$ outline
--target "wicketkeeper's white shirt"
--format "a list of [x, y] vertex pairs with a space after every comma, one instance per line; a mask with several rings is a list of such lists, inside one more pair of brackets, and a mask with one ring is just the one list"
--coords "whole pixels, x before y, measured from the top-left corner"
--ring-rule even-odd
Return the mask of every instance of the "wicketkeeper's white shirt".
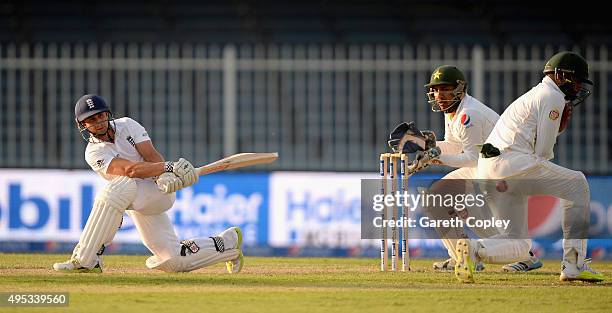
[[114, 143], [100, 141], [96, 139], [88, 144], [85, 153], [85, 158], [90, 167], [106, 180], [112, 180], [115, 176], [106, 173], [109, 165], [113, 158], [118, 157], [134, 162], [140, 162], [144, 160], [135, 147], [136, 144], [147, 140], [151, 140], [144, 127], [134, 120], [128, 117], [124, 117], [114, 120], [115, 132], [115, 138]]
[[442, 151], [440, 160], [444, 165], [461, 168], [464, 167], [477, 167], [479, 151], [477, 145], [483, 145], [500, 116], [494, 111], [467, 93], [460, 103], [455, 113], [451, 119], [451, 114], [445, 114], [445, 127], [444, 140], [437, 143], [440, 147]]

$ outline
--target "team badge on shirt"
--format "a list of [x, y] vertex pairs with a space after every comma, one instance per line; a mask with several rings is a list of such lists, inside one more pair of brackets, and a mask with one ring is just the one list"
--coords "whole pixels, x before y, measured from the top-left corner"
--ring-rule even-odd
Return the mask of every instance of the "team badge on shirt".
[[556, 109], [552, 109], [554, 110], [551, 110], [549, 114], [549, 118], [554, 121], [558, 118], [559, 118], [560, 114], [558, 110]]
[[129, 143], [134, 147], [135, 147], [135, 142], [132, 136], [129, 136], [126, 138]]
[[467, 127], [470, 125], [471, 121], [469, 115], [465, 114], [463, 114], [460, 120], [461, 124]]

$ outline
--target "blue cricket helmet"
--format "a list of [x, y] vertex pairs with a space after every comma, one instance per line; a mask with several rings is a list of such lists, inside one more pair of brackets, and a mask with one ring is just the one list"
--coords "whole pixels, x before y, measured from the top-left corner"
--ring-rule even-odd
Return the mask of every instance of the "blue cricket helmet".
[[[88, 94], [81, 97], [77, 102], [75, 106], [75, 120], [79, 131], [82, 137], [88, 142], [93, 142], [93, 138], [96, 136], [83, 126], [82, 122], [89, 117], [102, 112], [108, 112], [109, 117], [108, 122], [109, 126], [106, 134], [110, 136], [108, 132], [110, 129], [114, 129], [114, 120], [110, 108], [102, 97], [92, 94]], [[115, 141], [111, 137], [110, 142]], [[86, 137], [86, 133], [90, 135]]]
[[75, 119], [78, 124], [87, 118], [101, 112], [111, 112], [110, 108], [102, 97], [93, 94], [89, 94], [81, 97], [77, 102], [75, 106]]

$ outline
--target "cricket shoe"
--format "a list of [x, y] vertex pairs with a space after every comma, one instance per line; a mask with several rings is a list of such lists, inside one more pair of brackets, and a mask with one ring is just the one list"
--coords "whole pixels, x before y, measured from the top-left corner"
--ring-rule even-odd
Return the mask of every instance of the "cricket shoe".
[[87, 268], [80, 265], [78, 261], [74, 260], [69, 260], [65, 262], [54, 263], [53, 268], [56, 271], [62, 272], [81, 273], [102, 273], [102, 264], [101, 266], [102, 261], [98, 260], [93, 268]]
[[503, 271], [508, 272], [526, 272], [538, 269], [542, 267], [543, 265], [540, 259], [536, 256], [530, 251], [530, 256], [528, 259], [521, 261], [505, 265], [502, 268]]
[[582, 268], [578, 268], [575, 264], [573, 264], [563, 261], [562, 264], [562, 268], [560, 277], [560, 281], [575, 281], [596, 282], [600, 282], [605, 279], [603, 274], [599, 273], [590, 267], [587, 263], [590, 263], [590, 259], [586, 259], [583, 264]]
[[[434, 262], [433, 265], [433, 269], [439, 271], [450, 271], [454, 270], [455, 265], [455, 261], [451, 258], [448, 258], [447, 260], [439, 262]], [[475, 265], [475, 269], [473, 269], [477, 272], [482, 271], [486, 268], [482, 262], [477, 262]]]
[[475, 264], [477, 260], [476, 250], [478, 245], [477, 241], [468, 239], [459, 239], [456, 246], [455, 251], [457, 256], [457, 260], [455, 266], [455, 275], [458, 280], [465, 283], [474, 283], [473, 274], [475, 268]]
[[243, 235], [241, 229], [238, 227], [233, 227], [237, 235], [237, 241], [236, 248], [239, 252], [239, 256], [235, 259], [226, 262], [226, 266], [228, 273], [233, 274], [239, 273], [242, 269], [244, 264], [244, 257], [242, 249]]
[[452, 258], [448, 258], [447, 260], [433, 263], [433, 269], [439, 271], [448, 271], [453, 270], [455, 266], [455, 262]]

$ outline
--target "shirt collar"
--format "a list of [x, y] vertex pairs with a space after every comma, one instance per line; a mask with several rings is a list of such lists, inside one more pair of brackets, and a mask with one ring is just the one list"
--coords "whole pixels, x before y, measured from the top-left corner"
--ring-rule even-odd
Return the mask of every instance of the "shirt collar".
[[552, 78], [551, 78], [547, 75], [546, 74], [542, 80], [542, 83], [556, 90], [561, 93], [562, 93], [561, 89], [559, 88]]

